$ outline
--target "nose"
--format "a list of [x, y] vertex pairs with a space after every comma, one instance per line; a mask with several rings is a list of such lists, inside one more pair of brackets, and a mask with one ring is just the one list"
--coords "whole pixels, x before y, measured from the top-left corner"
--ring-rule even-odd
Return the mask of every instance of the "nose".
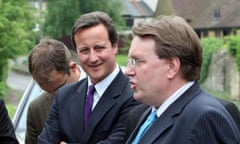
[[135, 72], [129, 64], [127, 64], [125, 70], [125, 75], [129, 76], [133, 76], [135, 73]]
[[92, 49], [89, 54], [89, 59], [91, 62], [95, 62], [97, 60], [97, 56], [94, 50]]

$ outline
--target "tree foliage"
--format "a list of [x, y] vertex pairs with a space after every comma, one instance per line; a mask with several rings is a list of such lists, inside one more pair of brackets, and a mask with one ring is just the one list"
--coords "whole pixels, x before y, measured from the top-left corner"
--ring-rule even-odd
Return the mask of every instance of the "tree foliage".
[[45, 21], [43, 27], [43, 34], [53, 38], [56, 38], [64, 36], [69, 35], [71, 31], [71, 28], [76, 18], [78, 17], [79, 13], [78, 7], [79, 3], [77, 0], [48, 0], [50, 1], [45, 1], [47, 2], [47, 6], [45, 16]]
[[18, 55], [27, 53], [29, 49], [31, 49], [34, 43], [34, 38], [32, 29], [33, 29], [35, 25], [33, 8], [29, 5], [29, 1], [27, 0], [0, 0], [0, 81], [2, 82], [6, 80], [7, 73], [8, 67], [8, 59], [10, 58], [14, 58]]
[[112, 17], [118, 28], [120, 28], [120, 26], [124, 26], [124, 22], [121, 16], [120, 15], [120, 11], [121, 5], [120, 1], [114, 0], [50, 0], [45, 2], [47, 2], [47, 10], [45, 14], [45, 20], [43, 29], [44, 35], [54, 38], [58, 38], [63, 36], [70, 35], [72, 26], [74, 25], [74, 23], [78, 17], [82, 14], [93, 11], [100, 10], [98, 11], [103, 11], [107, 13]]

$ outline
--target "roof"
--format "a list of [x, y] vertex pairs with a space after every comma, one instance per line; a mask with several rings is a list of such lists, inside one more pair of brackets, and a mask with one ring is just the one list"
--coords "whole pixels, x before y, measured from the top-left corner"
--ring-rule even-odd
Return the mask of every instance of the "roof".
[[153, 12], [147, 4], [146, 6], [146, 3], [142, 1], [128, 0], [121, 0], [122, 4], [123, 4], [123, 8], [121, 12], [121, 15], [124, 16], [141, 17], [152, 17], [154, 13]]
[[240, 1], [238, 0], [172, 0], [173, 7], [176, 15], [178, 15], [184, 18], [189, 21], [190, 24], [195, 28], [201, 29], [202, 28], [219, 28], [226, 27], [240, 27]]

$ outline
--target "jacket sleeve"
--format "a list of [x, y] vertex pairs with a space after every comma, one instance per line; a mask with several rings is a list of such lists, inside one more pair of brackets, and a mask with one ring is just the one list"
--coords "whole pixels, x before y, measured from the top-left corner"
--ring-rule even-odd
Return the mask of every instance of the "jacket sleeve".
[[7, 110], [5, 105], [3, 101], [1, 99], [0, 102], [0, 140], [1, 144], [18, 144], [12, 123], [11, 119], [9, 118]]

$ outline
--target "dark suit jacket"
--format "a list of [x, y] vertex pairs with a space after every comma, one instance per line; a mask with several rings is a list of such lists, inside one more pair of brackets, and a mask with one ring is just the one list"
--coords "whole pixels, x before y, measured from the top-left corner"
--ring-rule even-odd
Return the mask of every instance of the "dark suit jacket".
[[37, 143], [37, 139], [45, 125], [49, 111], [53, 101], [54, 97], [49, 94], [45, 92], [42, 94], [30, 103], [28, 110], [27, 117], [27, 127], [25, 140], [25, 144], [35, 144]]
[[[136, 106], [134, 109], [129, 112], [128, 120], [127, 121], [127, 125], [125, 139], [126, 141], [131, 134], [135, 128], [140, 118], [144, 112], [145, 111], [149, 108], [149, 106], [144, 104], [143, 104]], [[240, 132], [240, 113], [236, 105], [233, 103], [229, 101], [222, 99], [219, 98], [216, 100], [220, 101], [220, 102], [230, 114], [237, 125]]]
[[[188, 144], [192, 143], [197, 144], [208, 144], [231, 143], [240, 143], [240, 134], [235, 123], [233, 119], [227, 111], [220, 102], [211, 96], [207, 93], [201, 90], [199, 86], [196, 83], [189, 89], [178, 99], [159, 117], [142, 138], [139, 144]], [[130, 144], [133, 140], [139, 128], [151, 110], [151, 108], [143, 105], [135, 109], [135, 113], [142, 114], [138, 122], [137, 122], [136, 118], [132, 119], [137, 123], [136, 127], [137, 128], [130, 127], [130, 129], [134, 129], [132, 133], [128, 131], [127, 135], [131, 134], [128, 138], [126, 144]], [[139, 118], [139, 115], [134, 115]], [[128, 123], [133, 125], [133, 122]], [[132, 112], [128, 113], [132, 115]]]
[[237, 126], [240, 132], [240, 113], [237, 107], [234, 103], [221, 99], [217, 99], [219, 100], [222, 105], [223, 103], [223, 105], [230, 114], [234, 120], [237, 125]]
[[3, 100], [0, 99], [0, 143], [3, 144], [18, 144], [18, 142], [16, 138], [14, 129], [12, 123], [11, 119], [9, 118], [7, 110], [5, 105], [3, 101]]
[[128, 112], [138, 103], [133, 99], [133, 91], [131, 90], [128, 78], [120, 71], [113, 81], [104, 93], [91, 114], [89, 119], [87, 128], [84, 131], [84, 107], [88, 84], [87, 83], [87, 78], [77, 83], [74, 83], [63, 87], [58, 90], [52, 107], [50, 111], [48, 119], [45, 128], [39, 137], [38, 144], [56, 144], [62, 140], [68, 143], [92, 144], [101, 143], [122, 144], [124, 141], [124, 137]]

